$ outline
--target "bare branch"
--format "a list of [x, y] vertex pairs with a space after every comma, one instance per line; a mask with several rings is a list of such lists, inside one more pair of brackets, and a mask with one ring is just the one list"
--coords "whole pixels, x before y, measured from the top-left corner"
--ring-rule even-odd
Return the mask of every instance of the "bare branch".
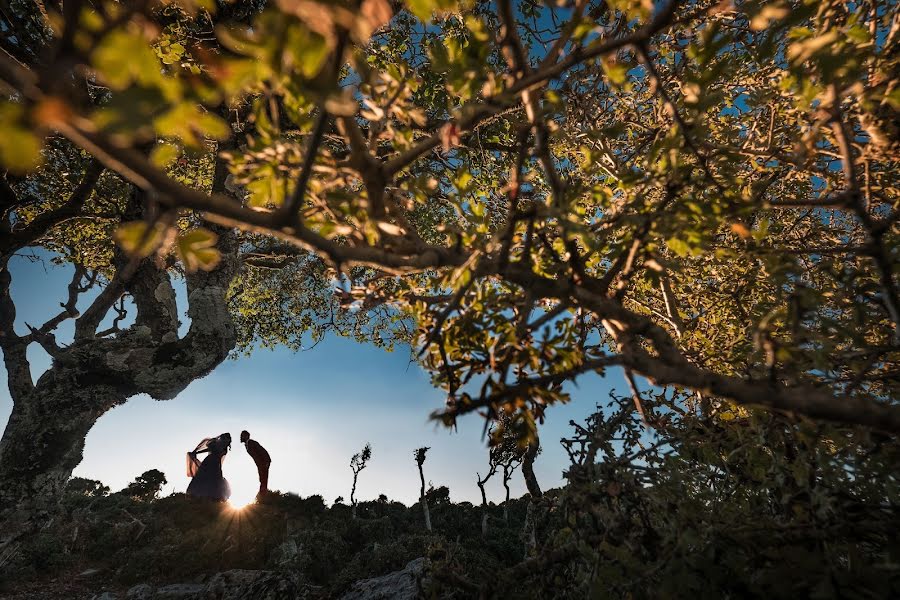
[[98, 328], [108, 312], [124, 293], [124, 285], [117, 271], [113, 278], [75, 322], [75, 341], [78, 342], [95, 337]]
[[68, 291], [67, 301], [59, 305], [64, 309], [55, 316], [47, 321], [37, 329], [32, 329], [31, 335], [26, 338], [26, 342], [36, 341], [40, 342], [40, 337], [45, 336], [54, 330], [64, 321], [78, 316], [77, 303], [79, 295], [92, 287], [96, 279], [96, 273], [89, 278], [85, 287], [81, 285], [82, 280], [87, 276], [87, 272], [85, 268], [79, 264], [76, 264], [72, 279], [67, 287]]

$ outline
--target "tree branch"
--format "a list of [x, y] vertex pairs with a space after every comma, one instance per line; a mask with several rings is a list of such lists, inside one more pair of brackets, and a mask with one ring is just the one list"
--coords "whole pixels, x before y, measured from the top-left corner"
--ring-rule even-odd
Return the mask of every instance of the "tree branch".
[[8, 267], [8, 259], [0, 260], [0, 307], [0, 347], [2, 351], [7, 374], [8, 386], [13, 403], [23, 402], [34, 388], [30, 366], [27, 356], [27, 342], [15, 333], [14, 326], [16, 315], [16, 309], [10, 293], [10, 288], [12, 280]]
[[57, 208], [40, 214], [21, 229], [15, 229], [0, 242], [0, 255], [7, 257], [22, 248], [33, 244], [46, 234], [54, 227], [72, 218], [81, 216], [81, 209], [89, 198], [100, 178], [104, 169], [103, 165], [93, 158], [88, 164], [81, 181], [72, 192], [66, 202]]

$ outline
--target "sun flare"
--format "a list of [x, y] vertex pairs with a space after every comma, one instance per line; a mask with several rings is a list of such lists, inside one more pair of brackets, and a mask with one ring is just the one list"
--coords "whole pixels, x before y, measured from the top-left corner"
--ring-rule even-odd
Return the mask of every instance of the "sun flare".
[[231, 499], [227, 502], [232, 510], [239, 511], [243, 510], [253, 503], [253, 500], [247, 501], [242, 501]]
[[256, 502], [256, 489], [250, 491], [239, 489], [233, 491], [232, 495], [228, 502], [232, 509], [237, 510], [241, 510]]

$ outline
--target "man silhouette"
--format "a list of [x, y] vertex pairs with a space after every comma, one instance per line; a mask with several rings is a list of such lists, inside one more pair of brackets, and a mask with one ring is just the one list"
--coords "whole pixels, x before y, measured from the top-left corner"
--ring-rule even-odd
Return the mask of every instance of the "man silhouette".
[[271, 459], [269, 454], [257, 441], [250, 439], [250, 434], [245, 430], [240, 433], [240, 440], [245, 446], [248, 453], [253, 459], [257, 466], [260, 480], [260, 487], [258, 497], [264, 496], [267, 492], [269, 470]]

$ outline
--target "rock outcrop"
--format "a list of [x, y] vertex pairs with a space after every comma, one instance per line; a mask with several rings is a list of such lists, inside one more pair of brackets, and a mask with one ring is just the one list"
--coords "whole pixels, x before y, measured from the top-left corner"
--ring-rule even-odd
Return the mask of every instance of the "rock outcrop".
[[[206, 583], [178, 584], [155, 587], [145, 584], [135, 585], [125, 593], [124, 600], [303, 600], [311, 597], [317, 588], [303, 584], [293, 575], [273, 571], [247, 570], [236, 569], [213, 575]], [[117, 596], [109, 592], [104, 592], [93, 600], [122, 600]]]
[[[323, 597], [321, 588], [303, 583], [297, 575], [275, 571], [236, 569], [215, 574], [203, 583], [183, 583], [156, 587], [146, 584], [134, 585], [123, 597], [108, 591], [96, 596], [91, 600], [311, 600]], [[358, 581], [345, 593], [341, 596], [339, 600], [417, 600], [422, 597], [422, 589], [426, 566], [426, 558], [418, 558], [408, 563], [403, 569], [378, 577]]]
[[422, 597], [422, 580], [424, 576], [426, 563], [425, 558], [418, 558], [408, 563], [403, 570], [398, 571], [379, 577], [359, 581], [353, 584], [350, 590], [340, 597], [340, 600], [416, 600]]

